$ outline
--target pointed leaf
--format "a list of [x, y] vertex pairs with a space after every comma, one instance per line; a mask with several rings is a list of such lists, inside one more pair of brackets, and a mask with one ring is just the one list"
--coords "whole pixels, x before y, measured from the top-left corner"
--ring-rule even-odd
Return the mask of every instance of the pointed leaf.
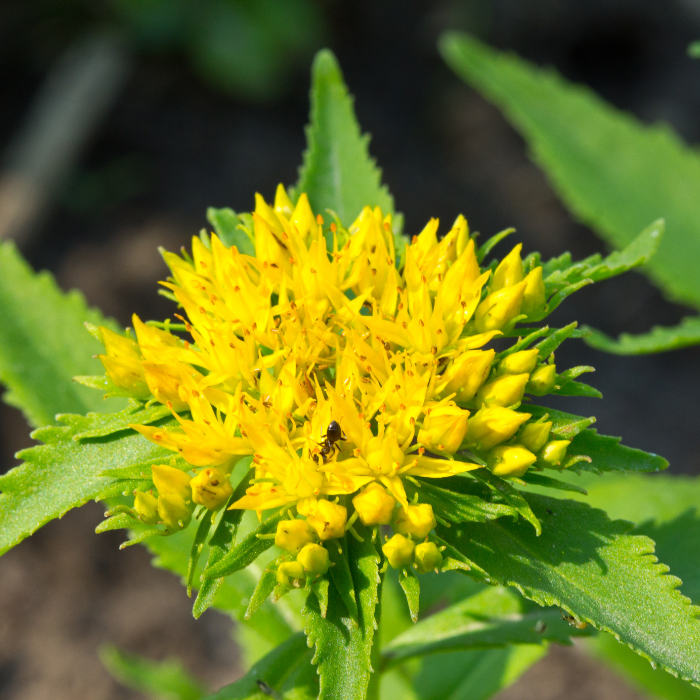
[[313, 592], [316, 596], [321, 617], [325, 618], [327, 614], [329, 599], [329, 587], [330, 583], [328, 579], [324, 577], [321, 577], [314, 582], [311, 587]]
[[535, 160], [545, 170], [554, 186], [569, 208], [584, 222], [590, 225], [617, 248], [624, 248], [650, 222], [663, 215], [666, 219], [668, 233], [645, 269], [673, 299], [700, 306], [700, 282], [695, 264], [700, 257], [700, 239], [697, 235], [700, 217], [696, 201], [700, 186], [700, 156], [665, 125], [647, 126], [608, 104], [586, 87], [569, 84], [550, 69], [542, 70], [512, 54], [500, 54], [470, 36], [452, 33], [442, 38], [441, 45], [443, 56], [457, 73], [499, 106], [511, 122], [525, 136]]
[[369, 137], [361, 134], [354, 112], [352, 99], [349, 95], [336, 59], [330, 50], [322, 50], [316, 56], [312, 70], [311, 109], [311, 121], [306, 133], [308, 146], [300, 172], [300, 177], [295, 193], [295, 199], [303, 192], [307, 193], [313, 210], [317, 213], [324, 213], [327, 208], [332, 209], [345, 226], [349, 226], [361, 212], [364, 206], [380, 206], [385, 214], [394, 212], [393, 198], [381, 183], [381, 173], [368, 153]]
[[77, 290], [67, 294], [61, 291], [49, 273], [35, 273], [21, 256], [12, 243], [1, 243], [0, 249], [0, 380], [8, 389], [3, 400], [22, 410], [30, 425], [39, 426], [54, 423], [57, 413], [86, 413], [91, 410], [113, 410], [124, 403], [113, 399], [105, 403], [100, 393], [71, 381], [75, 375], [103, 373], [101, 363], [92, 356], [104, 350], [101, 344], [86, 331], [83, 324], [87, 321], [117, 329], [113, 321], [106, 321], [98, 311], [88, 308], [82, 295]]
[[548, 641], [554, 641], [566, 645], [571, 644], [570, 636], [590, 635], [590, 630], [578, 630], [564, 621], [558, 609], [526, 611], [522, 598], [513, 591], [500, 587], [486, 589], [431, 616], [399, 635], [382, 650], [383, 655], [398, 659], [440, 651], [506, 646], [510, 644], [542, 644]]
[[206, 510], [202, 516], [197, 528], [195, 536], [193, 541], [188, 564], [187, 581], [187, 591], [188, 597], [191, 596], [194, 576], [201, 553], [211, 528], [212, 517], [215, 513], [210, 510]]
[[291, 560], [291, 555], [285, 553], [279, 556], [268, 564], [260, 577], [251, 597], [243, 619], [249, 620], [255, 612], [268, 598], [272, 593], [277, 585], [276, 576], [277, 569], [280, 563]]
[[359, 618], [359, 614], [356, 593], [354, 586], [354, 582], [348, 558], [348, 536], [332, 541], [327, 548], [332, 566], [329, 571], [334, 586], [344, 604], [350, 619], [357, 623]]
[[307, 600], [305, 612], [307, 620], [305, 629], [310, 645], [315, 645], [316, 649], [313, 662], [317, 664], [320, 678], [319, 700], [365, 700], [371, 670], [372, 648], [376, 624], [375, 616], [379, 599], [380, 577], [378, 567], [380, 558], [370, 538], [371, 534], [365, 528], [357, 527], [364, 539], [363, 543], [351, 538], [348, 542], [348, 556], [359, 606], [359, 625], [349, 617], [335, 586], [329, 586], [329, 599], [327, 615], [323, 619], [315, 594], [310, 594]]
[[[22, 451], [17, 456], [26, 461], [0, 478], [0, 555], [34, 532], [51, 519], [60, 517], [72, 508], [80, 506], [91, 500], [121, 495], [124, 481], [101, 475], [104, 470], [147, 461], [167, 461], [172, 453], [151, 443], [134, 431], [129, 434], [122, 433], [78, 442], [74, 440], [75, 435], [90, 429], [93, 417], [65, 415], [59, 419], [67, 425], [41, 428], [33, 432], [32, 437], [45, 443]], [[169, 426], [177, 423], [172, 419], [162, 425]]]
[[530, 485], [545, 487], [587, 495], [586, 490], [574, 484], [567, 483], [531, 470], [524, 475], [520, 477], [520, 480]]
[[399, 577], [399, 583], [405, 595], [409, 610], [412, 622], [417, 623], [420, 609], [420, 585], [417, 577], [410, 569], [406, 569], [400, 572]]
[[700, 317], [685, 317], [678, 326], [670, 327], [656, 326], [647, 334], [634, 335], [623, 333], [616, 339], [611, 338], [600, 331], [587, 328], [590, 332], [586, 339], [587, 344], [597, 349], [612, 353], [623, 355], [637, 355], [668, 351], [694, 345], [700, 343]]
[[235, 245], [241, 254], [255, 256], [255, 250], [254, 243], [248, 235], [243, 231], [239, 227], [240, 222], [239, 218], [233, 210], [229, 208], [224, 208], [218, 209], [211, 207], [207, 209], [207, 219], [214, 229], [221, 242], [228, 247]]
[[626, 535], [631, 525], [622, 521], [610, 521], [604, 513], [577, 502], [560, 500], [529, 494], [529, 502], [544, 527], [539, 539], [528, 527], [505, 520], [494, 521], [484, 524], [473, 523], [438, 529], [439, 535], [482, 567], [499, 583], [516, 587], [527, 597], [542, 605], [557, 605], [596, 627], [613, 633], [637, 652], [673, 673], [700, 684], [700, 621], [696, 618], [698, 611], [675, 589], [680, 582], [675, 577], [667, 575], [668, 567], [655, 562], [653, 542], [646, 537]]

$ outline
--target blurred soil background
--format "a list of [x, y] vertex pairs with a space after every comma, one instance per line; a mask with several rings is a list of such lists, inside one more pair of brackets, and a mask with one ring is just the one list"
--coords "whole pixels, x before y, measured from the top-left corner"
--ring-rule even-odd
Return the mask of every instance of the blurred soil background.
[[[439, 216], [445, 232], [460, 211], [486, 237], [512, 224], [527, 250], [540, 250], [546, 258], [570, 249], [576, 259], [605, 249], [604, 243], [567, 213], [539, 170], [528, 160], [523, 142], [494, 107], [464, 85], [442, 64], [435, 40], [444, 29], [464, 29], [590, 86], [612, 103], [649, 122], [667, 121], [690, 143], [700, 143], [700, 62], [686, 58], [686, 45], [700, 37], [699, 0], [561, 0], [380, 0], [200, 0], [0, 0], [0, 232], [13, 235], [34, 268], [52, 270], [63, 289], [80, 288], [89, 301], [127, 326], [132, 312], [158, 320], [173, 313], [172, 304], [157, 295], [157, 282], [167, 274], [156, 247], [177, 250], [204, 226], [207, 206], [251, 210], [255, 191], [272, 198], [277, 183], [293, 184], [301, 156], [308, 110], [309, 65], [315, 50], [327, 45], [336, 52], [355, 100], [360, 121], [411, 234], [417, 233], [431, 216]], [[152, 568], [145, 549], [118, 550], [120, 533], [93, 535], [102, 508], [93, 503], [44, 528], [0, 560], [0, 699], [7, 700], [140, 698], [111, 679], [96, 657], [99, 645], [107, 643], [156, 659], [177, 656], [213, 689], [238, 676], [238, 651], [231, 638], [231, 622], [214, 611], [195, 623], [183, 588], [172, 575]], [[589, 381], [605, 394], [605, 400], [561, 398], [551, 406], [598, 417], [598, 430], [670, 459], [672, 473], [699, 473], [700, 347], [651, 357], [622, 358], [593, 351], [580, 341], [569, 341], [557, 355], [557, 365], [593, 364], [598, 370]], [[576, 293], [551, 319], [552, 326], [579, 320], [613, 335], [676, 323], [687, 310], [667, 302], [643, 276], [633, 273]], [[638, 698], [620, 679], [574, 649], [557, 648], [500, 697], [504, 699]], [[15, 466], [14, 452], [32, 443], [22, 415], [2, 403], [0, 410], [0, 455], [2, 471]]]

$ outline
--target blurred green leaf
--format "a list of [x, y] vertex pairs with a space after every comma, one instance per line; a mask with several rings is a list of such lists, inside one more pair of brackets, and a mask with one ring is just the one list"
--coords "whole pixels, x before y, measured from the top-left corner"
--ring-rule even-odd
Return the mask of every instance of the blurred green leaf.
[[490, 587], [429, 617], [394, 638], [382, 651], [383, 655], [396, 659], [437, 652], [506, 646], [510, 644], [541, 644], [551, 640], [566, 645], [571, 644], [569, 637], [584, 634], [591, 634], [586, 630], [578, 630], [563, 620], [559, 610], [524, 610], [523, 599], [514, 591], [501, 587]]
[[666, 126], [647, 126], [607, 104], [588, 88], [569, 84], [552, 70], [541, 70], [513, 54], [502, 54], [464, 34], [450, 33], [442, 37], [440, 47], [444, 58], [457, 73], [501, 108], [506, 116], [528, 141], [534, 159], [545, 171], [565, 203], [581, 220], [590, 225], [609, 242], [619, 248], [626, 246], [648, 223], [662, 216], [666, 219], [667, 233], [656, 254], [645, 269], [671, 298], [700, 307], [700, 277], [697, 273], [697, 262], [700, 258], [700, 210], [697, 205], [700, 188], [700, 156]]
[[381, 173], [368, 151], [369, 136], [361, 134], [354, 112], [352, 99], [349, 95], [336, 59], [331, 51], [325, 49], [317, 54], [312, 69], [311, 114], [310, 124], [306, 130], [308, 146], [300, 172], [300, 177], [294, 195], [295, 200], [303, 192], [307, 192], [313, 211], [323, 214], [327, 208], [334, 210], [343, 224], [348, 227], [361, 212], [364, 206], [380, 206], [384, 214], [393, 213], [394, 209], [393, 199], [385, 186], [381, 185]]
[[3, 398], [8, 403], [20, 409], [33, 427], [54, 423], [58, 413], [84, 413], [97, 410], [109, 412], [125, 405], [121, 400], [104, 401], [101, 393], [73, 382], [73, 376], [103, 373], [102, 364], [92, 356], [103, 351], [103, 346], [83, 328], [86, 321], [118, 330], [114, 322], [104, 319], [98, 311], [88, 308], [83, 296], [77, 291], [63, 293], [48, 272], [35, 273], [21, 256], [12, 243], [0, 243], [0, 381], [9, 389]]
[[178, 660], [170, 659], [160, 662], [155, 662], [136, 655], [127, 654], [112, 646], [101, 647], [99, 654], [101, 661], [111, 675], [124, 685], [157, 700], [198, 700], [206, 694], [204, 687], [188, 673]]
[[666, 575], [667, 567], [656, 562], [653, 543], [648, 537], [627, 535], [631, 524], [620, 521], [610, 521], [604, 513], [572, 500], [560, 500], [528, 493], [527, 499], [543, 527], [541, 536], [537, 538], [531, 528], [503, 519], [484, 524], [472, 523], [445, 528], [438, 527], [438, 534], [488, 573], [495, 582], [516, 587], [527, 597], [544, 606], [557, 605], [599, 629], [612, 632], [641, 655], [673, 673], [696, 683], [700, 683], [700, 656], [696, 653], [700, 642], [700, 622], [697, 618], [698, 611], [675, 589], [680, 582], [673, 576]]
[[700, 58], [700, 41], [695, 41], [689, 45], [688, 50], [688, 55], [692, 58]]
[[611, 338], [605, 334], [592, 328], [588, 329], [590, 333], [586, 339], [587, 343], [597, 349], [612, 353], [624, 355], [637, 355], [653, 353], [677, 349], [700, 343], [700, 317], [686, 317], [676, 327], [664, 327], [656, 326], [649, 332], [645, 334], [634, 335], [623, 333], [616, 339]]
[[235, 245], [241, 254], [255, 256], [255, 250], [254, 243], [247, 234], [238, 227], [241, 222], [235, 212], [229, 208], [225, 208], [217, 209], [211, 207], [207, 209], [207, 219], [214, 229], [221, 242], [228, 247]]

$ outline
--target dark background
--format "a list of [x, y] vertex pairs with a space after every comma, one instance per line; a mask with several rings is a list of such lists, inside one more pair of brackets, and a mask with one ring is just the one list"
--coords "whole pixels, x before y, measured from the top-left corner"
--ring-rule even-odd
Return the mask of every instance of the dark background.
[[[305, 36], [281, 56], [261, 92], [206, 68], [185, 24], [166, 41], [156, 41], [107, 2], [0, 0], [0, 155], [11, 152], [43, 83], [66, 50], [85, 36], [106, 31], [120, 37], [132, 62], [123, 87], [46, 200], [45, 212], [28, 226], [20, 248], [35, 268], [52, 270], [63, 288], [79, 287], [90, 302], [127, 325], [132, 311], [147, 319], [171, 315], [171, 303], [156, 295], [157, 281], [167, 274], [156, 246], [177, 250], [204, 226], [207, 206], [251, 210], [256, 190], [270, 199], [278, 182], [295, 183], [308, 111], [309, 65], [315, 49], [329, 45], [339, 58], [363, 129], [372, 134], [371, 153], [378, 160], [410, 234], [417, 233], [431, 216], [439, 216], [445, 231], [460, 212], [483, 237], [514, 225], [526, 251], [540, 250], [546, 258], [570, 249], [576, 259], [606, 249], [605, 244], [564, 209], [541, 172], [528, 160], [524, 143], [492, 106], [455, 77], [437, 55], [436, 39], [445, 28], [470, 30], [499, 48], [512, 49], [536, 63], [553, 65], [567, 78], [590, 85], [606, 99], [647, 122], [667, 121], [690, 143], [700, 142], [700, 62], [686, 57], [687, 44], [700, 37], [700, 3], [696, 0], [618, 1], [490, 0], [309, 2]], [[214, 688], [237, 677], [237, 654], [227, 621], [214, 612], [192, 621], [184, 591], [173, 576], [151, 568], [145, 550], [117, 551], [120, 534], [91, 535], [102, 514], [94, 504], [47, 526], [0, 561], [0, 698], [136, 698], [111, 680], [96, 658], [97, 645], [109, 642], [156, 659], [175, 654]], [[625, 443], [667, 456], [673, 473], [698, 473], [700, 397], [699, 348], [650, 357], [622, 358], [593, 351], [580, 341], [568, 341], [557, 354], [557, 365], [592, 364], [598, 369], [589, 381], [604, 393], [605, 400], [563, 398], [551, 405], [580, 414], [596, 414], [600, 432], [622, 436]], [[614, 335], [676, 323], [688, 310], [668, 302], [641, 274], [633, 273], [583, 290], [565, 302], [550, 320], [555, 327], [576, 319]], [[614, 678], [573, 651], [558, 650], [503, 697], [623, 697], [628, 691]], [[0, 409], [0, 453], [4, 470], [15, 464], [13, 452], [31, 443], [23, 418], [4, 404]]]

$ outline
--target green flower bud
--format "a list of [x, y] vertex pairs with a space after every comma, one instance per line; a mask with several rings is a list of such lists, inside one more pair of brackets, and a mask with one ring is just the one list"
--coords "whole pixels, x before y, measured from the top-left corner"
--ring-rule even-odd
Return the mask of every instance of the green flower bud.
[[539, 353], [536, 348], [516, 352], [505, 357], [498, 365], [498, 375], [510, 374], [515, 375], [525, 373], [530, 374], [536, 367]]
[[400, 509], [396, 516], [394, 526], [395, 530], [402, 535], [410, 535], [418, 539], [424, 539], [428, 534], [437, 524], [433, 511], [432, 506], [428, 504], [420, 504], [418, 505], [410, 505], [404, 508]]
[[508, 446], [500, 446], [495, 448], [489, 453], [488, 460], [488, 466], [494, 475], [505, 477], [518, 477], [523, 475], [536, 460], [536, 456], [524, 447], [520, 445], [512, 445]]
[[535, 267], [525, 278], [525, 289], [520, 312], [529, 316], [545, 305], [545, 289], [542, 276], [542, 267]]
[[139, 491], [135, 491], [135, 498], [134, 507], [141, 521], [147, 524], [154, 524], [159, 521], [158, 510], [158, 499], [150, 493], [146, 493]]
[[517, 375], [509, 374], [503, 375], [485, 385], [477, 392], [475, 400], [478, 406], [497, 407], [497, 406], [506, 407], [512, 406], [521, 402], [530, 375], [526, 373]]
[[443, 562], [443, 557], [437, 546], [432, 542], [424, 542], [416, 545], [414, 552], [414, 565], [417, 572], [421, 574], [436, 570]]
[[518, 284], [501, 289], [488, 295], [478, 306], [475, 313], [475, 325], [477, 332], [482, 333], [493, 330], [502, 330], [514, 318], [520, 313], [521, 306], [526, 285], [525, 281]]
[[539, 367], [532, 372], [529, 382], [526, 388], [527, 392], [536, 396], [542, 396], [548, 393], [554, 387], [556, 379], [556, 366], [553, 364], [547, 364]]
[[565, 440], [554, 440], [547, 443], [539, 454], [540, 461], [552, 467], [559, 467], [566, 455], [568, 446], [571, 444], [571, 441]]
[[407, 566], [412, 563], [415, 546], [414, 542], [410, 539], [400, 534], [396, 534], [391, 538], [382, 546], [382, 550], [392, 568], [399, 569]]
[[286, 520], [278, 522], [275, 538], [275, 545], [288, 551], [293, 554], [298, 554], [306, 544], [313, 542], [316, 538], [314, 532], [306, 520], [296, 519], [294, 520]]
[[499, 264], [494, 274], [490, 289], [493, 293], [503, 288], [512, 286], [522, 281], [524, 276], [521, 255], [522, 244], [518, 244], [514, 248]]
[[297, 556], [297, 562], [301, 563], [307, 575], [314, 576], [325, 574], [329, 570], [330, 563], [328, 550], [322, 546], [314, 543], [309, 543], [304, 546]]
[[291, 562], [284, 562], [279, 565], [276, 575], [276, 579], [279, 584], [285, 586], [292, 588], [302, 588], [305, 584], [305, 574], [303, 565], [296, 560]]
[[174, 494], [165, 494], [158, 497], [158, 513], [161, 519], [168, 529], [173, 530], [185, 529], [191, 520], [192, 506], [185, 501], [180, 495]]
[[518, 442], [525, 446], [529, 450], [534, 453], [539, 452], [548, 440], [552, 425], [551, 421], [540, 423], [527, 423], [521, 431], [518, 437]]
[[496, 445], [509, 439], [516, 433], [522, 424], [529, 420], [532, 414], [524, 413], [519, 413], [508, 408], [496, 407], [492, 408], [484, 408], [479, 411], [469, 420], [467, 437], [468, 442], [477, 446], [481, 450], [488, 450]]

